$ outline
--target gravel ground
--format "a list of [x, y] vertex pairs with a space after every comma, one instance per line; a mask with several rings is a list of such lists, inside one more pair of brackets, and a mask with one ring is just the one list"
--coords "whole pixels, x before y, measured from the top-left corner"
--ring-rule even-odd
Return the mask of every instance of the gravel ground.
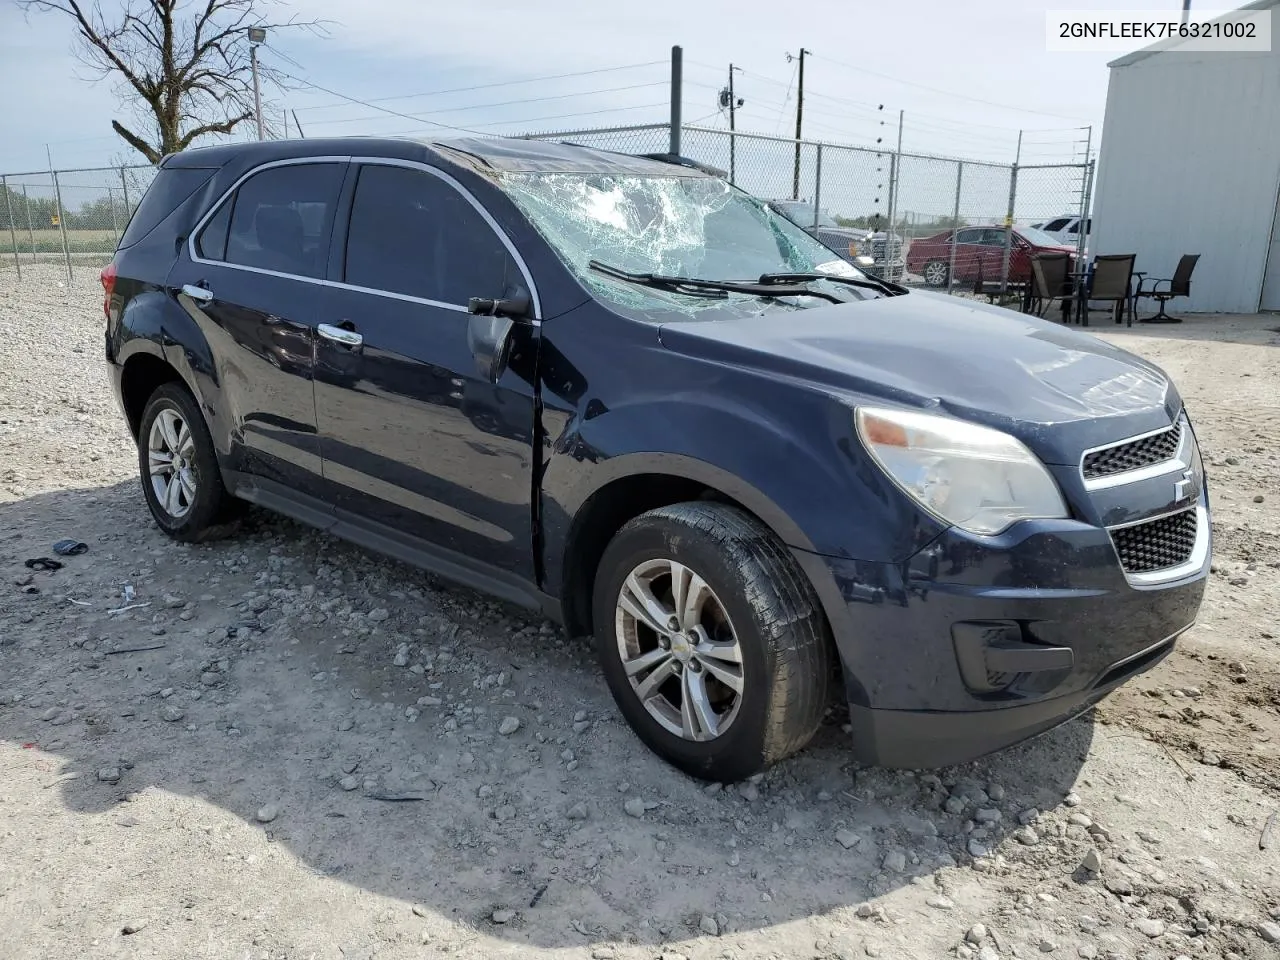
[[[1216, 512], [1217, 560], [1201, 620], [1172, 657], [1087, 716], [981, 763], [925, 775], [866, 770], [850, 762], [837, 715], [806, 752], [748, 783], [709, 788], [666, 767], [636, 741], [614, 708], [588, 646], [537, 620], [282, 520], [254, 513], [236, 539], [194, 548], [168, 542], [151, 523], [137, 484], [135, 454], [104, 378], [97, 271], [80, 270], [70, 287], [54, 264], [0, 272], [0, 926], [3, 957], [324, 958], [492, 957], [641, 958], [1067, 957], [1157, 960], [1280, 956], [1280, 822], [1263, 838], [1280, 805], [1280, 463], [1280, 319], [1200, 318], [1175, 328], [1100, 333], [1163, 364], [1178, 379], [1206, 449]], [[65, 536], [90, 545], [56, 574], [31, 573], [22, 564]]]

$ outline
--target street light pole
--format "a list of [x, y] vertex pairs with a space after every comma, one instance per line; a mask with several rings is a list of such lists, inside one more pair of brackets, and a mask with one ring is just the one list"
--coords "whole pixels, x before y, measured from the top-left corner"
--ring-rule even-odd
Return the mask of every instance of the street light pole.
[[256, 51], [259, 44], [265, 42], [266, 36], [266, 28], [256, 27], [250, 27], [247, 32], [250, 43], [251, 70], [254, 94], [255, 113], [258, 141], [265, 140], [261, 100], [261, 94]]

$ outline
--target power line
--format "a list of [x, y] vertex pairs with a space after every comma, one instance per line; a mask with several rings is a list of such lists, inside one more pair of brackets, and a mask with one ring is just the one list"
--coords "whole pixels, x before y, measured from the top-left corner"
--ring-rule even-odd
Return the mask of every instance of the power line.
[[[460, 130], [480, 136], [491, 136], [492, 134], [482, 130], [487, 127], [510, 126], [521, 124], [529, 124], [551, 120], [591, 116], [635, 110], [651, 109], [667, 106], [667, 101], [657, 103], [619, 107], [600, 110], [498, 121], [475, 124], [470, 128], [448, 126], [425, 120], [416, 121], [420, 124], [426, 123], [438, 127], [444, 126], [448, 129]], [[386, 134], [373, 134], [373, 136], [398, 136], [416, 132], [416, 129]], [[415, 119], [407, 115], [398, 113], [394, 115], [407, 119]]]
[[817, 58], [854, 72], [866, 74], [887, 81], [913, 87], [953, 98], [981, 104], [1011, 111], [1083, 122], [1081, 118], [1011, 105], [969, 96], [952, 91], [894, 77], [861, 67], [857, 67], [829, 57], [821, 56]]
[[[652, 61], [643, 63], [631, 64], [599, 69], [554, 75], [550, 75], [440, 90], [430, 91], [421, 93], [374, 98], [361, 103], [369, 104], [479, 90], [496, 88], [515, 85], [581, 77], [641, 68], [664, 64], [667, 61]], [[299, 108], [301, 110], [331, 109], [339, 104], [323, 104]], [[352, 99], [338, 94], [331, 94], [348, 100]], [[308, 83], [291, 77], [299, 82]]]
[[[435, 116], [441, 114], [483, 109], [596, 95], [667, 85], [667, 79], [648, 83], [596, 90], [486, 103], [440, 109], [412, 114], [416, 118]], [[359, 117], [309, 121], [314, 125], [351, 123], [374, 119], [376, 117]]]

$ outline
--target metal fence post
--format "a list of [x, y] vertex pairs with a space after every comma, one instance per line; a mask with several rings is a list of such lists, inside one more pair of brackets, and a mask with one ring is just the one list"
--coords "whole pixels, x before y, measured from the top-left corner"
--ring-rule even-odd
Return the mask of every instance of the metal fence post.
[[823, 152], [823, 145], [820, 141], [816, 146], [815, 174], [814, 191], [814, 211], [813, 228], [816, 234], [819, 224], [819, 212], [821, 197], [822, 162]]
[[51, 171], [55, 192], [55, 204], [56, 216], [61, 237], [69, 284], [73, 279], [68, 237], [66, 233], [65, 220], [65, 213], [61, 199], [59, 181], [57, 171]]
[[964, 165], [963, 161], [957, 161], [956, 187], [952, 221], [950, 252], [947, 280], [947, 294], [952, 292], [954, 281], [957, 239], [960, 226], [960, 211]]
[[119, 247], [119, 233], [114, 200], [114, 193], [112, 187], [107, 188], [111, 220], [111, 226], [113, 234], [113, 240], [116, 247]]
[[16, 235], [11, 197], [6, 178], [0, 175], [0, 192], [4, 192], [8, 223], [15, 266], [18, 280], [21, 281], [21, 272], [16, 239]]
[[1012, 242], [1012, 228], [1015, 211], [1017, 184], [1019, 166], [1016, 161], [1010, 168], [1010, 187], [1008, 204], [1005, 222], [1005, 237], [1001, 275], [1001, 294], [1007, 292]]
[[36, 261], [37, 250], [33, 227], [29, 197], [27, 193], [27, 189], [26, 184], [23, 184], [24, 205], [25, 209], [32, 255], [32, 263]]
[[120, 175], [122, 184], [122, 188], [126, 225], [131, 217], [129, 193], [125, 167], [122, 165], [120, 169]]

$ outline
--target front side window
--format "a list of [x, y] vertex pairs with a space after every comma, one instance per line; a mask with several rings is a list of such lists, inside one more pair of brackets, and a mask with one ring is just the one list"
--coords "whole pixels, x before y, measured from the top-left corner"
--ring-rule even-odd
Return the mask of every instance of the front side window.
[[1038, 228], [1047, 231], [1058, 231], [1063, 229], [1071, 222], [1071, 218], [1059, 218], [1048, 223]]
[[366, 165], [359, 171], [346, 246], [344, 280], [348, 284], [450, 304], [465, 306], [472, 297], [501, 297], [520, 276], [510, 253], [490, 225], [460, 192], [438, 177], [421, 170], [391, 165]]
[[624, 306], [652, 307], [658, 304], [693, 313], [707, 308], [707, 303], [607, 278], [588, 266], [594, 260], [624, 271], [724, 281], [755, 281], [764, 274], [815, 272], [860, 277], [859, 273], [786, 217], [721, 179], [703, 176], [521, 173], [504, 175], [501, 186], [579, 278], [605, 298]]
[[297, 276], [323, 278], [326, 269], [329, 240], [329, 229], [343, 175], [343, 166], [336, 163], [291, 164], [267, 169], [250, 176], [210, 219], [197, 238], [197, 251], [204, 258]]

